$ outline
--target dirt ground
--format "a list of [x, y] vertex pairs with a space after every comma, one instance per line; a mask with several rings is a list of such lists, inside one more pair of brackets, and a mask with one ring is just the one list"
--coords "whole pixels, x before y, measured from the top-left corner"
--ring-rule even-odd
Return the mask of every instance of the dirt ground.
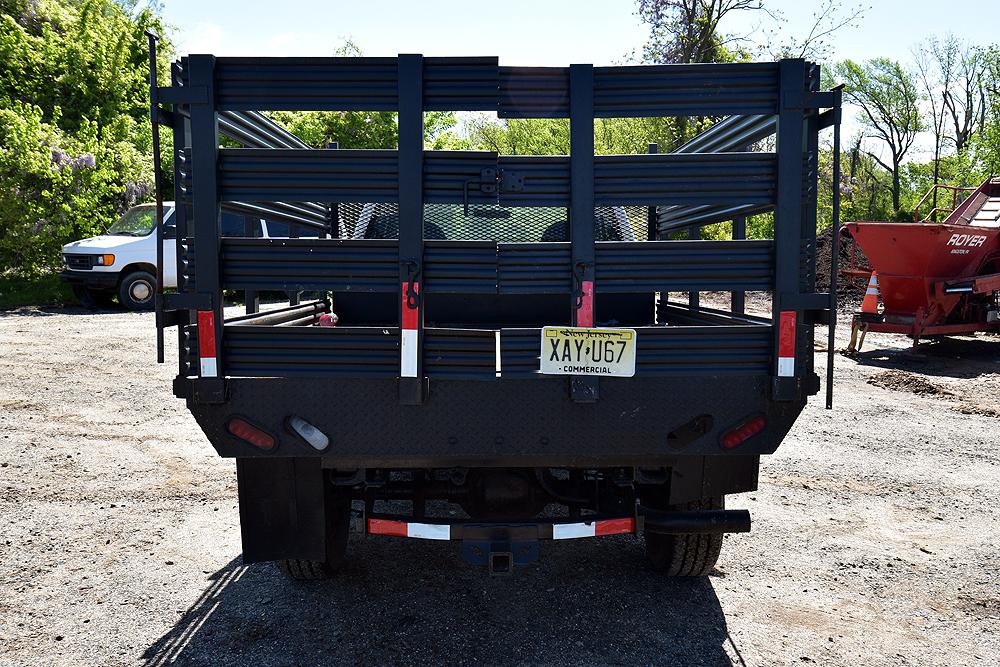
[[837, 357], [835, 411], [814, 399], [776, 455], [763, 460], [759, 491], [732, 497], [728, 505], [752, 510], [753, 533], [727, 536], [718, 569], [708, 579], [668, 579], [645, 570], [641, 541], [626, 537], [543, 545], [543, 561], [508, 578], [491, 578], [463, 561], [452, 545], [383, 538], [353, 541], [351, 565], [334, 581], [308, 585], [286, 581], [272, 564], [242, 566], [233, 461], [218, 458], [169, 386], [175, 364], [155, 365], [153, 315], [70, 310], [0, 313], [0, 665], [261, 665], [462, 663], [477, 664], [996, 665], [1000, 660], [1000, 514], [1000, 338], [965, 338], [929, 345], [922, 357], [912, 359], [902, 338], [870, 334], [867, 353], [855, 360]]

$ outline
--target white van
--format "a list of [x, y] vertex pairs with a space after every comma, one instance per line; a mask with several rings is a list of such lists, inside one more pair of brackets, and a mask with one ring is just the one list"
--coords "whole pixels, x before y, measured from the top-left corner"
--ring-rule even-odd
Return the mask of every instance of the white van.
[[[65, 269], [60, 275], [61, 279], [69, 283], [81, 304], [90, 308], [109, 305], [115, 296], [124, 307], [134, 310], [151, 310], [154, 305], [156, 266], [155, 204], [143, 204], [131, 208], [103, 234], [64, 245], [62, 250]], [[177, 288], [176, 256], [176, 225], [174, 221], [174, 202], [164, 202], [164, 260], [163, 275], [165, 288]], [[251, 218], [253, 224], [252, 237], [288, 237], [288, 224]], [[246, 236], [246, 216], [224, 211], [221, 218], [222, 236], [233, 237]], [[314, 230], [301, 235], [317, 235]]]

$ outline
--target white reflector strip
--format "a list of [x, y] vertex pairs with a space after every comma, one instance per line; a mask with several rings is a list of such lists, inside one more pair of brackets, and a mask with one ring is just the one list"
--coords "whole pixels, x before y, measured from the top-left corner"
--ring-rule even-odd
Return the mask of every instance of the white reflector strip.
[[417, 377], [418, 332], [414, 329], [403, 329], [401, 333], [401, 377]]
[[200, 360], [200, 373], [201, 377], [217, 377], [217, 361], [215, 357], [202, 357]]
[[590, 537], [596, 536], [596, 521], [589, 524], [583, 523], [561, 524], [553, 524], [553, 539], [566, 539]]
[[778, 357], [778, 377], [793, 377], [794, 373], [795, 357]]
[[451, 536], [451, 529], [450, 525], [415, 523], [407, 523], [407, 537], [414, 538], [437, 540], [450, 540]]
[[500, 331], [496, 329], [495, 334], [495, 371], [497, 376], [501, 376], [501, 348]]

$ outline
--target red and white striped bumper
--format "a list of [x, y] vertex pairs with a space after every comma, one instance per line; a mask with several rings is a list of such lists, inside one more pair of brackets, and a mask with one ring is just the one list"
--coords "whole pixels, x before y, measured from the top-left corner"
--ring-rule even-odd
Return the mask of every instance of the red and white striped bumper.
[[534, 539], [570, 539], [636, 533], [636, 520], [630, 517], [625, 518], [597, 519], [589, 522], [518, 524], [477, 524], [459, 523], [450, 524], [436, 523], [408, 522], [393, 519], [369, 518], [366, 524], [367, 534], [435, 540], [459, 540], [466, 539], [481, 531], [508, 527], [521, 533], [535, 529]]

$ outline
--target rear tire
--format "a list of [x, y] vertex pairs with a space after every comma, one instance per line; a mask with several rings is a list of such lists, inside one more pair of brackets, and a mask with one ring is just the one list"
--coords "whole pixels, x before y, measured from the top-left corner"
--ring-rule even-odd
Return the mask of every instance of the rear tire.
[[[669, 576], [707, 576], [715, 566], [720, 555], [723, 538], [723, 534], [661, 534], [644, 531], [647, 556], [653, 569]], [[692, 511], [724, 509], [724, 496], [719, 496], [668, 507], [663, 509], [677, 511]]]
[[321, 580], [331, 577], [332, 571], [325, 562], [299, 559], [285, 559], [277, 562], [279, 567], [285, 575], [294, 580]]
[[285, 575], [294, 580], [309, 581], [328, 579], [345, 563], [349, 536], [351, 513], [351, 504], [350, 491], [341, 487], [335, 487], [331, 485], [325, 489], [326, 505], [326, 530], [325, 541], [326, 558], [322, 561], [306, 559], [283, 559], [276, 562]]
[[156, 279], [150, 272], [138, 270], [127, 274], [121, 281], [118, 292], [119, 300], [122, 306], [130, 310], [143, 311], [153, 310], [155, 301], [154, 297], [155, 293]]

